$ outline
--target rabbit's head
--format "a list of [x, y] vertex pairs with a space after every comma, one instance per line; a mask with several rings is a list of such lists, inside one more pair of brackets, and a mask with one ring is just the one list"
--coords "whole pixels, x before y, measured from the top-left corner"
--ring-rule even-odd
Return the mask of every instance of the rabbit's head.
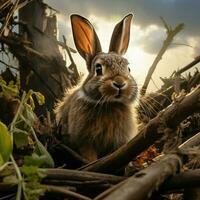
[[129, 14], [122, 19], [115, 27], [112, 35], [109, 49], [109, 53], [102, 53], [101, 46], [99, 40], [94, 28], [88, 20], [81, 16], [77, 15], [71, 15], [72, 30], [76, 47], [81, 56], [85, 59], [89, 73], [88, 76], [83, 84], [82, 88], [79, 92], [81, 97], [86, 99], [91, 102], [101, 103], [108, 102], [117, 102], [128, 103], [132, 102], [135, 98], [137, 94], [137, 85], [130, 73], [130, 69], [128, 66], [128, 60], [121, 56], [126, 52], [128, 47], [130, 35], [130, 29], [132, 14]]

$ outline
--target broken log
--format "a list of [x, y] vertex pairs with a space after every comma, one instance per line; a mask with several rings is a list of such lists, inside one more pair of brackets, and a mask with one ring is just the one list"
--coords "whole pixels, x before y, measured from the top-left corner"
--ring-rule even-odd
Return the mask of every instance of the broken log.
[[[95, 200], [111, 200], [115, 199], [116, 200], [142, 200], [149, 199], [154, 191], [158, 190], [159, 186], [166, 180], [171, 176], [172, 176], [178, 172], [179, 172], [180, 168], [181, 168], [184, 161], [184, 156], [181, 154], [177, 152], [172, 154], [163, 155], [161, 159], [155, 163], [152, 164], [146, 168], [136, 173], [131, 177], [116, 185], [112, 188], [107, 191], [104, 192], [95, 198]], [[198, 137], [193, 137], [193, 139], [190, 139], [178, 148], [182, 151], [187, 149], [188, 148], [192, 148], [195, 144], [199, 144], [195, 142], [198, 141]], [[199, 134], [196, 135], [199, 136]]]
[[161, 183], [169, 177], [177, 172], [180, 168], [182, 166], [180, 157], [178, 155], [172, 154], [168, 154], [170, 155], [166, 155], [163, 159], [156, 163], [155, 163], [143, 170], [142, 170], [118, 185], [114, 186], [112, 191], [107, 194], [107, 190], [95, 198], [95, 200], [114, 200], [112, 199], [119, 200], [144, 200], [149, 198], [154, 190], [156, 190]]

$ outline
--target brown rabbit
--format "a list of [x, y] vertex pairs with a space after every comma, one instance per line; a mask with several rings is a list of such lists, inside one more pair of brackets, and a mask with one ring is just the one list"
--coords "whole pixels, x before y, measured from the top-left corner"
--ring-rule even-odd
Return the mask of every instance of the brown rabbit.
[[130, 29], [132, 14], [128, 14], [123, 20], [116, 25], [113, 32], [108, 53], [102, 53], [101, 46], [99, 40], [94, 28], [88, 20], [81, 16], [77, 15], [71, 15], [71, 19], [74, 41], [77, 49], [81, 56], [85, 59], [89, 73], [81, 87], [70, 94], [66, 94], [62, 101], [58, 103], [55, 110], [57, 123], [61, 126], [61, 133], [68, 136], [68, 141], [71, 147], [79, 151], [79, 153], [90, 161], [94, 160], [107, 154], [112, 152], [130, 140], [136, 133], [136, 124], [134, 120], [135, 118], [133, 114], [132, 103], [136, 97], [137, 93], [137, 85], [130, 73], [127, 59], [123, 58], [122, 56], [126, 51], [128, 47], [130, 34]]

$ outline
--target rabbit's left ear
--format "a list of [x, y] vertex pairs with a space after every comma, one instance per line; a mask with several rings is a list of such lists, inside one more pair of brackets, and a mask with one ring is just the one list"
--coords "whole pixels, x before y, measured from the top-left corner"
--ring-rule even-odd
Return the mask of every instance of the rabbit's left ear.
[[131, 20], [133, 16], [133, 14], [128, 14], [115, 26], [111, 39], [109, 50], [109, 52], [115, 52], [121, 55], [125, 54], [127, 50], [129, 42], [130, 36], [130, 30]]
[[77, 49], [80, 54], [85, 60], [87, 64], [88, 68], [89, 71], [90, 69], [90, 65], [92, 60], [95, 56], [97, 53], [101, 52], [101, 46], [97, 35], [94, 28], [90, 22], [85, 18], [79, 15], [74, 14], [72, 15], [71, 16], [71, 20], [73, 35], [75, 44]]

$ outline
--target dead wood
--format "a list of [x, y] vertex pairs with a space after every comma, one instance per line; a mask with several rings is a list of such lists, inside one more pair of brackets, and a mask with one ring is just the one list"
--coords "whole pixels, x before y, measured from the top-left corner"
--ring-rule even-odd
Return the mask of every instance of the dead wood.
[[[161, 88], [157, 91], [146, 95], [140, 98], [139, 103], [140, 104], [136, 107], [137, 111], [137, 116], [139, 120], [140, 123], [144, 123], [144, 124], [148, 123], [149, 120], [153, 118], [162, 110], [171, 104], [172, 100], [172, 95], [175, 91], [175, 86], [177, 82], [177, 78], [173, 76], [175, 72], [168, 78], [162, 78], [163, 83], [164, 83]], [[197, 69], [191, 76], [190, 72], [187, 77], [179, 77], [179, 84], [178, 82], [179, 87], [179, 91], [182, 90], [186, 91], [187, 93], [192, 89], [190, 88], [196, 87], [199, 83], [200, 85], [200, 73]]]
[[[4, 31], [4, 27], [7, 27], [9, 21], [8, 33], [0, 36], [0, 41], [2, 45], [6, 44], [9, 48], [9, 51], [18, 59], [19, 63], [20, 82], [21, 88], [26, 91], [30, 89], [41, 92], [45, 97], [45, 105], [41, 106], [36, 105], [36, 114], [41, 115], [45, 115], [47, 110], [51, 111], [54, 106], [55, 100], [63, 96], [65, 89], [76, 85], [79, 78], [78, 71], [74, 62], [71, 66], [66, 67], [66, 62], [63, 58], [59, 50], [59, 45], [71, 52], [75, 52], [75, 51], [62, 42], [57, 41], [57, 35], [56, 16], [55, 11], [52, 11], [50, 15], [46, 14], [46, 5], [41, 1], [33, 1], [29, 2], [28, 0], [18, 0], [15, 7], [11, 5], [10, 9], [14, 9], [13, 12], [7, 13], [9, 18], [5, 21], [3, 17], [0, 16], [1, 23], [3, 27], [0, 31]], [[24, 6], [20, 9], [18, 14], [19, 18], [17, 22], [12, 18], [14, 10], [16, 10], [23, 2]], [[12, 29], [13, 26], [19, 25], [19, 33], [15, 33]], [[12, 4], [12, 0], [8, 3]], [[6, 5], [1, 5], [5, 7], [7, 4], [5, 1]]]
[[148, 199], [151, 195], [152, 192], [158, 188], [160, 184], [170, 176], [177, 172], [180, 169], [181, 165], [181, 160], [179, 156], [174, 154], [173, 156], [172, 154], [164, 157], [160, 162], [153, 164], [145, 169], [137, 173], [133, 176], [118, 185], [114, 186], [113, 190], [110, 194], [106, 194], [106, 191], [105, 194], [107, 196], [104, 196], [104, 193], [99, 196], [96, 197], [95, 200], [101, 200], [99, 199], [110, 200], [141, 200]]
[[191, 148], [191, 147], [200, 145], [200, 132], [194, 135], [194, 136], [190, 138], [185, 142], [181, 145], [180, 144], [179, 149], [183, 149], [182, 150], [184, 149]]
[[184, 25], [185, 24], [180, 24], [177, 26], [172, 30], [167, 24], [162, 17], [162, 20], [166, 29], [167, 35], [167, 37], [165, 41], [164, 41], [162, 46], [153, 63], [149, 69], [148, 73], [145, 79], [144, 83], [140, 92], [140, 93], [142, 96], [145, 95], [147, 88], [151, 79], [152, 75], [155, 70], [157, 65], [162, 58], [162, 57], [169, 46], [173, 40], [176, 34], [180, 32], [183, 29]]
[[60, 144], [61, 149], [62, 148], [68, 153], [72, 155], [74, 159], [75, 159], [81, 163], [81, 165], [89, 163], [87, 162], [89, 161], [79, 155], [78, 153], [74, 151], [70, 148], [67, 146], [63, 144]]
[[105, 183], [114, 184], [119, 183], [119, 182], [124, 180], [125, 178], [123, 177], [111, 175], [99, 173], [91, 172], [85, 172], [77, 170], [61, 169], [41, 169], [41, 171], [45, 170], [46, 175], [45, 179], [52, 180], [50, 179], [59, 180], [63, 180], [82, 181], [100, 181], [101, 183]]
[[192, 188], [199, 187], [200, 185], [200, 169], [194, 169], [196, 170], [191, 170], [184, 172], [183, 172], [172, 177], [164, 183], [160, 189], [160, 191], [164, 192], [166, 191], [170, 191], [179, 190], [185, 188]]
[[[113, 200], [111, 199], [120, 200], [142, 200], [150, 198], [152, 192], [158, 190], [159, 186], [166, 180], [171, 176], [172, 176], [179, 171], [181, 167], [184, 160], [182, 155], [178, 153], [179, 154], [169, 154], [162, 156], [162, 158], [158, 161], [157, 162], [152, 164], [146, 168], [136, 173], [131, 177], [118, 184], [112, 188], [107, 191], [104, 192], [95, 198], [97, 200], [103, 199], [106, 200]], [[188, 148], [192, 148], [193, 146], [198, 145], [197, 140], [198, 142], [199, 136], [200, 134], [196, 134], [193, 138], [188, 140], [183, 144], [179, 146], [179, 150], [184, 150]]]
[[171, 128], [173, 129], [177, 127], [181, 121], [182, 121], [187, 117], [196, 112], [199, 112], [200, 108], [200, 85], [195, 90], [186, 96], [183, 100], [176, 102], [172, 104], [164, 110], [159, 113], [156, 117], [149, 121], [149, 123], [127, 144], [123, 146], [111, 154], [107, 156], [102, 158], [81, 170], [88, 171], [105, 172], [109, 172], [114, 173], [115, 170], [120, 168], [124, 166], [143, 151], [153, 144], [154, 142], [162, 137], [167, 128]]
[[192, 67], [199, 63], [200, 61], [200, 56], [197, 56], [193, 61], [180, 69], [175, 72], [176, 77], [177, 76], [188, 70]]
[[86, 200], [91, 200], [91, 198], [85, 196], [77, 193], [73, 191], [71, 191], [67, 188], [63, 187], [59, 187], [50, 185], [44, 185], [45, 187], [45, 191], [46, 193], [50, 193], [54, 195], [56, 194], [58, 195], [62, 195], [62, 197], [73, 197], [77, 199]]
[[200, 187], [196, 187], [196, 188], [185, 189], [184, 191], [184, 195], [183, 196], [184, 200], [199, 200], [200, 198]]

